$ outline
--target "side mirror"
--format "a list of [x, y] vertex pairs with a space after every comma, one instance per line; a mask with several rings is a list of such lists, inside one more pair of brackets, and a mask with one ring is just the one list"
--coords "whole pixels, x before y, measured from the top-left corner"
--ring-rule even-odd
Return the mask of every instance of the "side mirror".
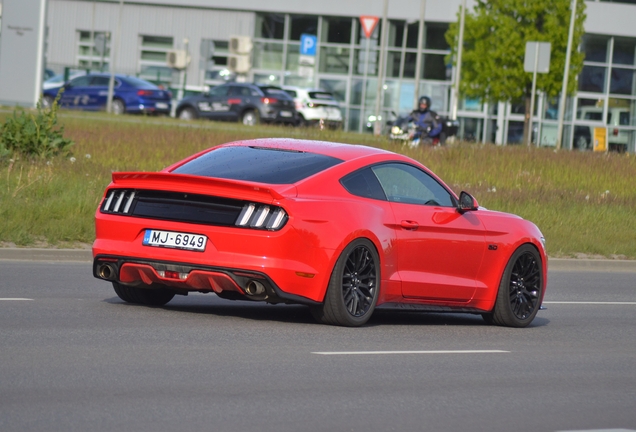
[[458, 210], [461, 214], [470, 211], [474, 211], [478, 209], [479, 205], [477, 201], [473, 196], [466, 192], [462, 191], [459, 198]]

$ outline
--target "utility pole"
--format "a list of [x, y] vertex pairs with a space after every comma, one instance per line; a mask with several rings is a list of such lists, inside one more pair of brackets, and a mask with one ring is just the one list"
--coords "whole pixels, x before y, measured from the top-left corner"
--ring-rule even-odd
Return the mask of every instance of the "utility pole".
[[379, 135], [382, 133], [381, 112], [381, 104], [383, 88], [385, 55], [386, 47], [386, 42], [389, 30], [387, 17], [388, 13], [388, 0], [384, 0], [384, 5], [382, 18], [381, 35], [380, 52], [378, 68], [378, 77], [376, 98], [375, 105], [375, 110], [374, 135]]
[[418, 102], [420, 95], [421, 66], [422, 64], [422, 55], [424, 35], [425, 14], [426, 4], [426, 0], [421, 0], [420, 9], [420, 17], [418, 31], [417, 53], [416, 56], [415, 82], [414, 95], [414, 100], [413, 105], [416, 109], [418, 106]]
[[116, 57], [118, 53], [119, 44], [121, 35], [121, 31], [123, 16], [123, 10], [124, 0], [120, 0], [119, 7], [119, 17], [117, 31], [115, 35], [115, 42], [113, 46], [111, 46], [111, 52], [110, 75], [109, 86], [108, 91], [106, 111], [110, 114], [112, 111], [112, 104], [114, 89], [114, 84], [116, 64]]
[[569, 30], [567, 48], [561, 97], [559, 108], [556, 147], [557, 150], [561, 149], [562, 145], [563, 125], [566, 103], [567, 92], [570, 64], [572, 46], [575, 20], [576, 16], [577, 0], [572, 0], [571, 9], [571, 18]]
[[457, 57], [457, 61], [455, 81], [453, 89], [453, 93], [451, 115], [451, 120], [457, 120], [457, 116], [459, 96], [459, 88], [461, 76], [463, 45], [464, 34], [465, 18], [466, 0], [462, 0], [462, 3], [460, 17], [460, 24], [458, 40]]

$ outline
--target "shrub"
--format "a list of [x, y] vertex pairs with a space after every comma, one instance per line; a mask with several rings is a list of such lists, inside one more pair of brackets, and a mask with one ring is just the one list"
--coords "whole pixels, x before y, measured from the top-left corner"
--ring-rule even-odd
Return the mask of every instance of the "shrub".
[[41, 100], [38, 104], [36, 110], [27, 112], [22, 108], [16, 108], [13, 113], [0, 128], [0, 158], [21, 155], [30, 159], [40, 158], [45, 159], [62, 154], [66, 156], [70, 155], [69, 147], [73, 145], [72, 140], [63, 137], [64, 127], [58, 124], [57, 120], [58, 104], [61, 92], [48, 109], [42, 107]]

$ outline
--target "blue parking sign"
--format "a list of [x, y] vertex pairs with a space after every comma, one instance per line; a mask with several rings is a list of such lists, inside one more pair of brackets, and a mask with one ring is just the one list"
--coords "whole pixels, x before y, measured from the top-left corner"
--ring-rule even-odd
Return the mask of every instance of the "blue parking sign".
[[301, 55], [312, 56], [316, 56], [316, 51], [317, 37], [314, 35], [305, 34], [301, 34], [301, 38], [300, 53]]

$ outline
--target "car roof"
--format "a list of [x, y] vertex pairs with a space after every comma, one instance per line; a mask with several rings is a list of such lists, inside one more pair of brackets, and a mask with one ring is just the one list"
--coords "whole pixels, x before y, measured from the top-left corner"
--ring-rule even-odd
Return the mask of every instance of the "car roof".
[[239, 141], [224, 144], [218, 147], [231, 146], [245, 146], [269, 148], [293, 151], [297, 151], [320, 154], [340, 159], [346, 161], [356, 159], [362, 157], [382, 154], [389, 155], [395, 155], [395, 153], [380, 149], [361, 145], [332, 142], [308, 140], [285, 138], [263, 138], [258, 139]]

